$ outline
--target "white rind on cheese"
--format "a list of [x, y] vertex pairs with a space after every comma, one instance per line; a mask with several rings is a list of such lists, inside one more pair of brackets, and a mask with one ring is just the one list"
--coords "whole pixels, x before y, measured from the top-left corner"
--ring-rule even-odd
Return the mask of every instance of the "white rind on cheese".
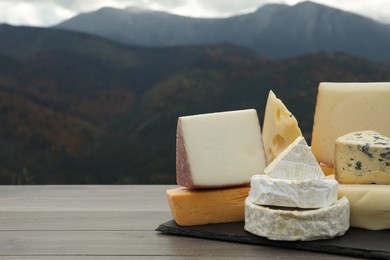
[[256, 175], [251, 178], [251, 187], [248, 199], [251, 202], [258, 205], [281, 206], [286, 207], [309, 208], [314, 208], [327, 207], [337, 202], [338, 190], [338, 185], [337, 181], [328, 179], [310, 179], [299, 181], [295, 180], [275, 179], [265, 175]]
[[260, 124], [256, 110], [252, 109], [217, 113], [181, 117], [178, 119], [176, 165], [177, 181], [179, 185], [189, 188], [202, 188], [225, 187], [239, 185], [249, 183], [252, 175], [262, 173], [266, 165], [264, 150], [262, 142]]
[[297, 137], [294, 142], [293, 142], [282, 152], [264, 169], [264, 173], [269, 176], [273, 178], [296, 180], [317, 179], [324, 179], [325, 177], [321, 168], [316, 160], [314, 156], [311, 152], [304, 138], [302, 137]]
[[374, 130], [386, 136], [390, 136], [390, 122], [389, 118], [390, 104], [390, 82], [362, 83], [333, 83], [323, 82], [319, 84], [314, 120], [311, 149], [317, 160], [325, 164], [334, 165], [334, 156], [335, 142], [338, 137], [355, 131]]
[[271, 163], [276, 157], [280, 153], [291, 143], [299, 136], [302, 136], [302, 133], [299, 127], [296, 119], [290, 111], [286, 107], [280, 99], [278, 99], [272, 91], [270, 91], [268, 97], [266, 105], [263, 126], [263, 130], [262, 134], [265, 153], [266, 154], [267, 164]]
[[348, 184], [390, 184], [390, 138], [382, 135], [374, 131], [361, 131], [359, 132], [353, 132], [338, 138], [336, 141], [335, 150], [335, 176], [337, 181], [341, 183]]
[[282, 240], [293, 241], [300, 240], [305, 241], [323, 239], [328, 239], [343, 235], [349, 228], [350, 209], [348, 199], [344, 197], [331, 206], [323, 208], [310, 210], [286, 209], [255, 205], [246, 198], [245, 205], [245, 224], [244, 229], [251, 233], [259, 236], [266, 237], [271, 240]]

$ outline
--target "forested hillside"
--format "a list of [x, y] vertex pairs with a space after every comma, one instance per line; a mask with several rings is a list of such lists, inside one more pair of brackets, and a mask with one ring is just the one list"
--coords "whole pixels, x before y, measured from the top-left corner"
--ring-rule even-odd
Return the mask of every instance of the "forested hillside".
[[317, 88], [320, 81], [390, 81], [390, 66], [372, 62], [340, 53], [320, 52], [291, 59], [269, 60], [245, 48], [229, 44], [201, 46], [166, 47], [152, 48], [127, 46], [84, 34], [51, 29], [2, 26], [0, 32], [0, 184], [8, 184], [143, 183], [175, 183], [175, 141], [177, 116], [249, 108], [257, 109], [261, 123], [268, 92], [271, 88], [296, 116], [306, 137], [310, 141]]

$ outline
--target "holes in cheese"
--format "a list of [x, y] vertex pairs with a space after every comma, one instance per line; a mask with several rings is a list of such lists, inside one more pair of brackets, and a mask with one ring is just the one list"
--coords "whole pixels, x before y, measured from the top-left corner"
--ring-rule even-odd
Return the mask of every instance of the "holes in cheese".
[[177, 183], [182, 186], [189, 188], [204, 188], [227, 187], [245, 184], [250, 182], [250, 177], [256, 174], [262, 173], [266, 165], [263, 145], [262, 142], [260, 125], [256, 110], [252, 109], [217, 113], [179, 117], [177, 131], [176, 169]]
[[274, 147], [282, 147], [286, 146], [285, 143], [286, 143], [285, 139], [278, 134], [279, 135], [277, 135], [273, 138], [273, 142], [272, 143]]
[[244, 203], [245, 199], [248, 195], [249, 187], [245, 186], [238, 187], [215, 189], [191, 190], [184, 188], [169, 189], [166, 192], [171, 211], [177, 224], [183, 226], [202, 225], [207, 224], [232, 222], [244, 220]]
[[276, 98], [275, 94], [270, 90], [268, 97], [265, 112], [263, 126], [263, 130], [262, 135], [267, 164], [271, 163], [276, 157], [280, 153], [299, 136], [302, 136], [302, 132], [298, 126], [298, 122], [289, 110], [285, 106], [280, 99]]

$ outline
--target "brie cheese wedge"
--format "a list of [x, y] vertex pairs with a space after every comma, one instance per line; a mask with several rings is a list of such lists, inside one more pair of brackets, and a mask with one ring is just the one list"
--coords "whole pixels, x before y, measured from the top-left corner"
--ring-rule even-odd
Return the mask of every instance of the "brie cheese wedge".
[[300, 136], [296, 138], [294, 142], [293, 142], [282, 152], [264, 169], [264, 173], [269, 176], [273, 178], [295, 180], [320, 179], [324, 179], [325, 177], [321, 168], [316, 160], [314, 156], [311, 152], [304, 138]]

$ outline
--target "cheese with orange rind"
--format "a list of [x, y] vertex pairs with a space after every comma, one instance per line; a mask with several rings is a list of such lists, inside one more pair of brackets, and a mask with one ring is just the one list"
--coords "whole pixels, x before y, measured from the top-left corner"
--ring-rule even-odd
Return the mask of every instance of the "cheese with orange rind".
[[172, 189], [168, 189], [166, 192], [172, 214], [177, 224], [181, 226], [187, 226], [211, 224], [244, 221], [244, 202], [249, 192], [250, 186], [241, 186], [237, 187], [214, 189], [208, 189], [190, 190], [183, 187]]

